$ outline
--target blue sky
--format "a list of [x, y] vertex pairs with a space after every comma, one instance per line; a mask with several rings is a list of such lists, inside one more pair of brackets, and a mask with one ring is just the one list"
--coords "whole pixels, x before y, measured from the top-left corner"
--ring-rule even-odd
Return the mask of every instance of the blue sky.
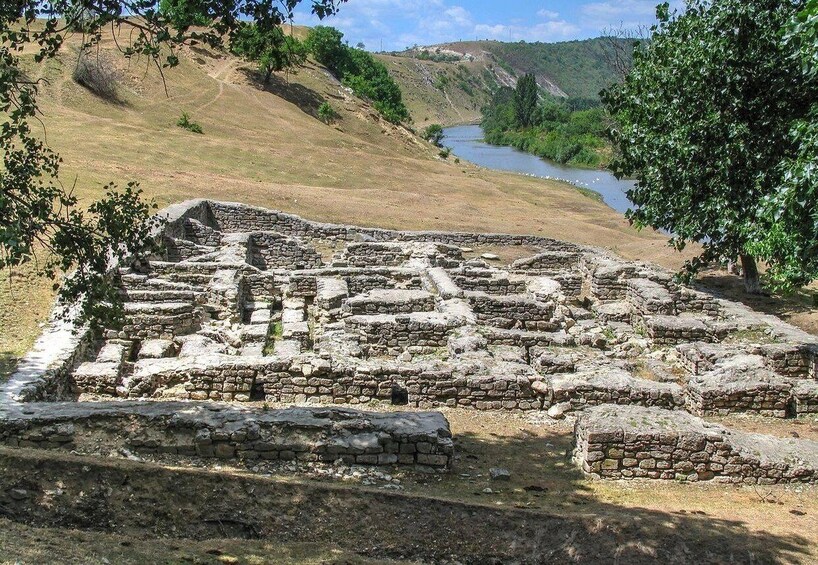
[[414, 44], [426, 45], [459, 40], [492, 39], [504, 41], [539, 41], [548, 42], [595, 37], [604, 29], [623, 25], [628, 28], [653, 23], [656, 6], [661, 0], [546, 0], [542, 1], [504, 0], [350, 0], [341, 7], [339, 14], [321, 22], [304, 8], [296, 13], [295, 23], [312, 26], [321, 23], [338, 28], [345, 34], [345, 38], [352, 46], [362, 41], [369, 50], [401, 50]]

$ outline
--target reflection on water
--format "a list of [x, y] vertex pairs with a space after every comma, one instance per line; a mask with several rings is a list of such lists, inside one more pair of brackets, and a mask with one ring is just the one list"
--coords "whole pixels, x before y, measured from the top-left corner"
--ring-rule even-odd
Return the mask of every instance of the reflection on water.
[[452, 153], [459, 157], [484, 167], [515, 172], [543, 178], [564, 180], [578, 187], [587, 188], [599, 193], [607, 205], [621, 213], [625, 212], [631, 205], [624, 193], [634, 186], [634, 181], [616, 179], [609, 171], [578, 169], [557, 164], [510, 147], [489, 145], [483, 141], [483, 133], [478, 124], [445, 128], [443, 144], [452, 149]]

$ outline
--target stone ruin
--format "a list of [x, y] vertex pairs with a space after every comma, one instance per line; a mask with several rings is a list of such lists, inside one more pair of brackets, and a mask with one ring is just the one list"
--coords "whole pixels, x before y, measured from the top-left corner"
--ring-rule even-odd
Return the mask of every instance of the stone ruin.
[[[669, 273], [648, 264], [625, 261], [601, 250], [535, 236], [397, 231], [311, 222], [292, 215], [239, 204], [197, 200], [169, 207], [163, 234], [164, 256], [115, 271], [125, 303], [126, 324], [98, 338], [57, 325], [47, 332], [2, 391], [0, 440], [16, 446], [86, 448], [121, 445], [138, 452], [233, 458], [292, 459], [449, 467], [454, 449], [447, 420], [435, 407], [545, 412], [556, 419], [577, 412], [575, 460], [587, 475], [606, 478], [711, 479], [751, 482], [816, 481], [818, 443], [750, 436], [706, 423], [700, 416], [745, 413], [780, 419], [818, 413], [817, 343], [814, 337], [774, 318], [676, 283]], [[414, 409], [360, 412], [349, 406], [408, 405]], [[267, 403], [298, 404], [297, 408], [268, 408]], [[482, 248], [516, 258], [508, 262]]]

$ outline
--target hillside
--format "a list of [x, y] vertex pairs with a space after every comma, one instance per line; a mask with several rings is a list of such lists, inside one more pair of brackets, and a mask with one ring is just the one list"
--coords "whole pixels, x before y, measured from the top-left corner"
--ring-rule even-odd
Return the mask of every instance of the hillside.
[[588, 40], [553, 43], [508, 43], [496, 41], [473, 41], [449, 43], [427, 47], [419, 47], [397, 53], [379, 55], [403, 90], [405, 98], [416, 123], [422, 125], [433, 123], [453, 124], [479, 121], [481, 108], [489, 101], [492, 91], [499, 86], [514, 86], [518, 77], [526, 73], [534, 73], [539, 87], [555, 96], [596, 100], [601, 90], [616, 80], [616, 74], [607, 61], [606, 56], [610, 51], [609, 39], [597, 38]]
[[[652, 258], [667, 265], [677, 265], [680, 259], [664, 246], [664, 238], [651, 233], [637, 233], [615, 212], [565, 184], [490, 171], [469, 164], [440, 160], [436, 149], [406, 128], [384, 122], [372, 107], [351, 95], [323, 68], [311, 62], [288, 80], [282, 73], [265, 88], [256, 81], [253, 67], [231, 56], [194, 47], [181, 53], [181, 66], [166, 71], [164, 84], [157, 71], [143, 60], [129, 63], [113, 50], [113, 41], [107, 39], [94, 57], [114, 74], [118, 100], [105, 101], [71, 79], [77, 60], [76, 42], [69, 44], [56, 59], [41, 65], [28, 61], [29, 76], [48, 79], [40, 94], [47, 142], [64, 157], [62, 182], [73, 186], [82, 203], [91, 202], [108, 182], [140, 181], [145, 193], [161, 206], [193, 197], [238, 201], [292, 212], [312, 219], [393, 228], [532, 233], [609, 247], [629, 257]], [[0, 370], [29, 347], [50, 307], [50, 284], [31, 275], [31, 269], [24, 269], [13, 285], [0, 285]], [[338, 111], [340, 118], [330, 127], [316, 118], [318, 106], [326, 100]], [[204, 128], [201, 136], [175, 126], [183, 111]], [[467, 107], [472, 114], [463, 114], [464, 122], [477, 115], [478, 105], [469, 106], [454, 95], [454, 108]], [[424, 118], [408, 96], [417, 123]]]

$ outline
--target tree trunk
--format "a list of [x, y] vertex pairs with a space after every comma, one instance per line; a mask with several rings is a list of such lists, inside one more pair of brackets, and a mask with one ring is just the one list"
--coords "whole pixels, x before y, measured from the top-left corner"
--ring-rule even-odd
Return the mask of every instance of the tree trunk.
[[741, 255], [740, 257], [744, 279], [745, 291], [749, 294], [762, 294], [762, 292], [757, 265], [754, 257], [749, 255]]

